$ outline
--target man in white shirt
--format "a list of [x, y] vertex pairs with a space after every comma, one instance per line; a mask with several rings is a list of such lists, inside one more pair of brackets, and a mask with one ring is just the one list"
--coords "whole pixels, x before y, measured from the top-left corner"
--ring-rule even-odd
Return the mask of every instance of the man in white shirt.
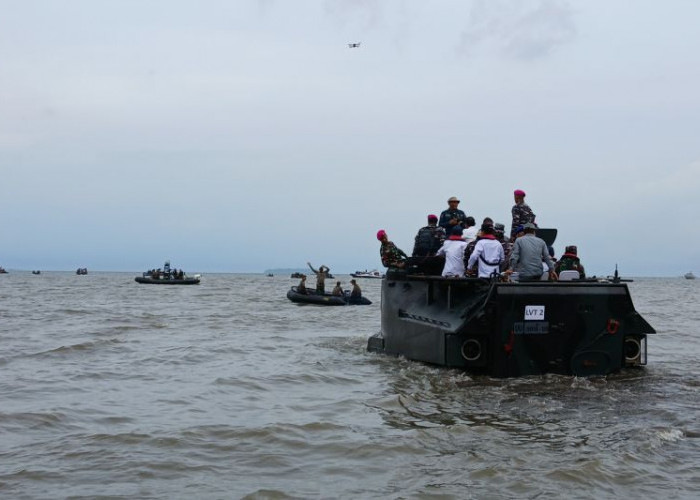
[[501, 264], [505, 258], [503, 247], [499, 240], [496, 238], [493, 226], [485, 223], [481, 228], [481, 234], [468, 261], [467, 269], [471, 270], [478, 261], [478, 278], [490, 278], [494, 272], [499, 273]]
[[475, 225], [475, 219], [469, 215], [465, 220], [465, 228], [462, 236], [464, 240], [468, 243], [472, 241], [476, 240], [477, 234], [477, 229]]
[[443, 277], [462, 277], [465, 275], [464, 254], [467, 244], [462, 238], [462, 234], [463, 230], [461, 226], [456, 226], [452, 228], [451, 234], [445, 241], [442, 247], [436, 252], [436, 256], [445, 255], [445, 263], [442, 274]]

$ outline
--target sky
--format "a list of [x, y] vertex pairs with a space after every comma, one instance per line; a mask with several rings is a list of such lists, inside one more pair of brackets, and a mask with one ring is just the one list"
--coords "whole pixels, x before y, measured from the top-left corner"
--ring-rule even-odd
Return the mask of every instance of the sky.
[[381, 267], [376, 230], [385, 228], [391, 240], [408, 253], [428, 213], [440, 214], [450, 196], [461, 198], [460, 208], [480, 222], [486, 215], [509, 226], [514, 189], [523, 189], [541, 227], [557, 227], [556, 255], [575, 243], [588, 274], [610, 275], [617, 264], [623, 276], [677, 276], [700, 267], [700, 236], [694, 231], [700, 205], [700, 2], [689, 0], [440, 0], [235, 0], [0, 0], [0, 265], [8, 269], [139, 271], [161, 266], [164, 260], [189, 272], [262, 272], [267, 269], [327, 265], [336, 274]]

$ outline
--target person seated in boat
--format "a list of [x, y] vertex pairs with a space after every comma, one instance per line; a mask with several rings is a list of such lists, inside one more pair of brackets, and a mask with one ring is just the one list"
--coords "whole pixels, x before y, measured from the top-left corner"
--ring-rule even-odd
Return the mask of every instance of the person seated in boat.
[[338, 280], [333, 290], [332, 291], [332, 295], [335, 296], [342, 296], [343, 294], [343, 290], [341, 286], [341, 282], [339, 281]]
[[407, 255], [392, 242], [388, 238], [386, 232], [382, 229], [377, 232], [377, 239], [381, 242], [380, 253], [381, 260], [383, 265], [388, 268], [392, 267], [395, 268], [404, 268], [406, 263]]
[[355, 279], [350, 279], [350, 284], [352, 285], [352, 289], [350, 294], [350, 298], [357, 299], [361, 298], [362, 294], [361, 289], [357, 283]]
[[180, 269], [178, 273], [178, 279], [184, 279], [184, 273], [182, 269]]
[[575, 270], [579, 272], [580, 278], [585, 278], [585, 273], [584, 266], [581, 264], [580, 259], [577, 255], [577, 247], [574, 245], [565, 246], [565, 252], [555, 264], [555, 271], [558, 273], [565, 270]]
[[307, 263], [311, 270], [315, 273], [316, 277], [316, 292], [320, 294], [325, 294], [325, 279], [329, 271], [328, 267], [322, 264], [317, 271], [313, 268], [310, 262]]
[[306, 275], [302, 274], [301, 273], [301, 278], [299, 283], [296, 288], [297, 292], [301, 294], [307, 294], [306, 281]]
[[444, 228], [437, 225], [438, 219], [436, 215], [431, 214], [427, 216], [428, 225], [420, 228], [415, 238], [414, 248], [412, 254], [413, 257], [421, 257], [434, 256], [437, 251], [442, 245], [446, 237], [446, 233]]
[[442, 274], [443, 277], [463, 277], [465, 273], [464, 253], [468, 244], [462, 238], [463, 227], [459, 226], [452, 227], [452, 233], [437, 253], [438, 256], [445, 255], [445, 262]]
[[476, 270], [473, 270], [476, 265], [478, 268], [478, 278], [490, 278], [494, 273], [499, 274], [502, 262], [505, 258], [502, 245], [495, 235], [495, 231], [492, 225], [484, 224], [480, 230], [480, 239], [476, 244], [473, 252], [469, 258], [467, 268], [470, 275], [477, 274]]

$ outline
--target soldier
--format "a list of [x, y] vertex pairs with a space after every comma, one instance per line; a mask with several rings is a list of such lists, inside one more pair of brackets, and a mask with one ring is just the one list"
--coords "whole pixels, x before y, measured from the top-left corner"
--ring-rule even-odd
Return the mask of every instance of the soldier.
[[442, 245], [446, 237], [445, 229], [437, 225], [438, 219], [436, 215], [428, 215], [428, 225], [421, 228], [416, 235], [414, 247], [412, 254], [413, 257], [417, 257], [434, 256], [437, 251]]
[[448, 236], [452, 234], [451, 232], [452, 228], [458, 225], [464, 227], [466, 217], [465, 213], [457, 208], [460, 202], [458, 198], [454, 197], [448, 198], [448, 209], [443, 211], [440, 216], [439, 225], [444, 228]]
[[535, 215], [527, 204], [525, 204], [524, 199], [526, 195], [524, 191], [517, 188], [514, 192], [514, 197], [515, 205], [511, 208], [512, 216], [511, 239], [513, 239], [516, 233], [515, 232], [516, 228], [520, 225], [524, 226], [525, 224], [530, 223], [535, 224]]
[[388, 240], [388, 236], [384, 230], [379, 230], [377, 233], [377, 239], [381, 242], [380, 255], [383, 265], [388, 268], [390, 267], [401, 268], [405, 267], [405, 262], [408, 256], [392, 242]]
[[316, 292], [322, 295], [325, 294], [325, 279], [327, 276], [329, 269], [328, 267], [322, 264], [317, 271], [313, 268], [310, 262], [307, 263], [311, 270], [315, 273], [316, 277]]
[[350, 282], [352, 286], [352, 290], [350, 294], [351, 298], [359, 299], [362, 295], [361, 289], [357, 283], [355, 279], [351, 279]]
[[360, 288], [357, 284], [355, 279], [350, 279], [350, 283], [352, 287], [348, 301], [349, 304], [362, 304], [362, 293]]
[[343, 290], [341, 286], [341, 282], [339, 281], [338, 280], [332, 292], [332, 295], [335, 296], [342, 296], [343, 294]]
[[505, 227], [503, 223], [495, 223], [494, 226], [495, 233], [499, 241], [509, 241], [509, 238], [505, 236]]
[[584, 266], [581, 264], [580, 259], [577, 255], [577, 247], [574, 245], [565, 246], [565, 252], [555, 264], [555, 271], [559, 273], [564, 270], [575, 270], [579, 272], [580, 278], [585, 278]]
[[307, 275], [301, 274], [301, 279], [299, 284], [298, 284], [296, 289], [298, 293], [303, 294], [307, 294], [306, 283], [306, 276]]
[[503, 248], [505, 258], [501, 265], [501, 271], [505, 271], [508, 267], [508, 261], [510, 254], [512, 250], [512, 242], [504, 235], [505, 227], [503, 223], [496, 223], [494, 227], [496, 239], [500, 241]]

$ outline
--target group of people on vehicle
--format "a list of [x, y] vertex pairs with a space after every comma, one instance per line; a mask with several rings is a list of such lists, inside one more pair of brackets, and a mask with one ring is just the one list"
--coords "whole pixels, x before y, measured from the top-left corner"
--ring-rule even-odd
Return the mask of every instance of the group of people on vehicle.
[[182, 269], [178, 270], [174, 268], [170, 271], [169, 267], [166, 271], [162, 271], [159, 267], [159, 269], [151, 269], [144, 275], [149, 276], [153, 279], [167, 279], [165, 280], [174, 279], [184, 279], [184, 272]]
[[457, 197], [448, 198], [448, 208], [439, 215], [428, 215], [428, 225], [420, 228], [416, 236], [411, 258], [389, 240], [386, 231], [378, 230], [377, 239], [381, 242], [380, 255], [383, 266], [401, 269], [411, 265], [427, 263], [435, 259], [444, 259], [441, 275], [445, 277], [477, 276], [481, 278], [489, 278], [495, 275], [500, 275], [506, 278], [517, 271], [519, 281], [540, 280], [545, 272], [549, 280], [557, 280], [559, 271], [568, 270], [578, 271], [580, 277], [585, 279], [585, 273], [574, 245], [567, 246], [564, 255], [557, 261], [554, 257], [554, 250], [536, 235], [537, 227], [534, 213], [524, 200], [526, 193], [518, 188], [513, 194], [515, 203], [511, 209], [512, 219], [510, 237], [506, 237], [504, 223], [495, 223], [487, 216], [477, 231], [475, 219], [458, 208], [460, 201]]

